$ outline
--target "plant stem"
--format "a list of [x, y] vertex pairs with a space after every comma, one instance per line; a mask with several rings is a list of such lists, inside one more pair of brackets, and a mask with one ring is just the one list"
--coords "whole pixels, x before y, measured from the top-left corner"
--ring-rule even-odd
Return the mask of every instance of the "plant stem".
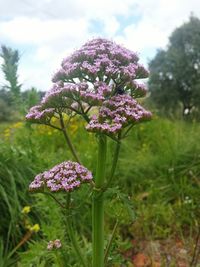
[[105, 187], [106, 190], [110, 185], [112, 182], [115, 172], [118, 160], [120, 148], [121, 146], [121, 142], [119, 142], [121, 141], [117, 142], [114, 153], [113, 160], [113, 161], [110, 174], [109, 179], [106, 185], [106, 189]]
[[53, 199], [54, 199], [57, 204], [62, 208], [66, 208], [54, 195], [48, 192], [41, 192], [44, 194], [48, 195]]
[[198, 260], [199, 254], [198, 249], [198, 245], [200, 238], [200, 226], [199, 226], [197, 235], [195, 245], [193, 254], [191, 263], [190, 264], [191, 267], [194, 266], [196, 266]]
[[22, 239], [14, 248], [8, 255], [8, 258], [10, 258], [23, 244], [29, 240], [33, 233], [32, 231], [30, 231], [26, 232], [26, 233]]
[[58, 251], [55, 251], [56, 259], [57, 263], [59, 267], [64, 267], [63, 263], [59, 254], [58, 255]]
[[67, 218], [67, 223], [68, 233], [73, 246], [75, 251], [76, 251], [77, 255], [79, 260], [82, 265], [82, 266], [87, 267], [88, 267], [85, 263], [85, 262], [83, 258], [83, 256], [80, 250], [80, 248], [77, 241], [75, 236], [74, 233], [74, 229], [72, 227], [71, 222], [70, 224], [69, 219], [70, 217]]
[[65, 127], [63, 118], [62, 113], [58, 114], [60, 115], [60, 122], [62, 129], [63, 134], [64, 134], [65, 139], [70, 150], [75, 159], [79, 164], [81, 163], [79, 158], [73, 145], [67, 132]]
[[104, 265], [104, 201], [103, 188], [105, 177], [106, 154], [107, 144], [105, 135], [100, 135], [99, 137], [97, 166], [95, 183], [95, 187], [93, 197], [93, 209], [92, 213], [93, 235], [93, 267], [103, 267]]
[[79, 246], [75, 235], [74, 230], [72, 226], [71, 220], [70, 209], [70, 201], [71, 197], [69, 192], [67, 198], [67, 216], [66, 223], [68, 231], [69, 237], [71, 241], [75, 251], [76, 252], [78, 257], [77, 257], [82, 265], [82, 266], [87, 267], [88, 267], [85, 262]]
[[109, 254], [111, 246], [112, 243], [115, 236], [118, 224], [119, 224], [119, 221], [118, 218], [115, 224], [110, 238], [106, 249], [104, 260], [105, 266], [106, 266], [108, 259]]

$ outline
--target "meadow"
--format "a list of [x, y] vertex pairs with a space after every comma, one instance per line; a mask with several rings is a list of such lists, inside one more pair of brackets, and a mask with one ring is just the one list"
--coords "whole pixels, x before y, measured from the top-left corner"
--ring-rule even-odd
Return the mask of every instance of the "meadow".
[[[199, 232], [199, 212], [200, 202], [199, 198], [200, 152], [200, 126], [198, 122], [188, 122], [181, 120], [172, 120], [154, 116], [153, 121], [134, 126], [127, 139], [123, 141], [112, 189], [106, 192], [106, 231], [110, 232], [115, 225], [115, 220], [117, 216], [117, 230], [111, 249], [111, 255], [108, 260], [108, 266], [197, 266], [199, 250], [197, 243]], [[51, 198], [42, 194], [31, 194], [28, 190], [28, 185], [36, 174], [65, 160], [71, 159], [71, 155], [63, 141], [63, 136], [54, 129], [39, 125], [30, 125], [24, 122], [0, 124], [0, 208], [1, 212], [0, 231], [1, 235], [0, 252], [0, 267], [15, 266], [42, 266], [61, 266], [60, 257], [68, 262], [68, 266], [80, 266], [76, 262], [76, 257], [67, 241], [63, 221], [63, 214]], [[87, 258], [91, 257], [90, 193], [87, 188], [83, 187], [78, 195], [74, 193], [73, 197], [79, 205], [75, 206], [73, 216], [76, 223], [77, 238]], [[74, 118], [69, 128], [69, 133], [74, 143], [78, 147], [81, 160], [90, 170], [95, 171], [96, 159], [96, 147], [95, 136], [84, 131], [84, 124], [78, 119]], [[47, 243], [56, 237], [65, 240], [65, 247], [55, 253], [47, 250]], [[109, 144], [108, 167], [114, 143], [110, 140]], [[32, 234], [28, 235], [30, 227], [36, 227]]]

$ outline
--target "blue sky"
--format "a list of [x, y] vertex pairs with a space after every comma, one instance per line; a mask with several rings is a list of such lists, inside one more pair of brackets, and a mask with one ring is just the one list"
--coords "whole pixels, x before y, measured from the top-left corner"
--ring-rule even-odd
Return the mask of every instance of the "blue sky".
[[[11, 47], [20, 51], [21, 57], [19, 69], [19, 77], [24, 89], [34, 86], [41, 90], [48, 90], [51, 86], [51, 78], [54, 72], [58, 69], [62, 59], [68, 55], [75, 49], [79, 48], [85, 42], [95, 37], [102, 37], [111, 39], [140, 54], [140, 62], [147, 65], [148, 61], [155, 55], [157, 49], [161, 48], [165, 48], [168, 42], [168, 38], [173, 30], [188, 20], [191, 13], [200, 17], [200, 0], [194, 0], [121, 0], [103, 0], [99, 1], [91, 0], [42, 0], [38, 1], [32, 0], [22, 0], [18, 1], [14, 0], [0, 0], [0, 43]], [[5, 83], [2, 73], [0, 71], [0, 85]]]

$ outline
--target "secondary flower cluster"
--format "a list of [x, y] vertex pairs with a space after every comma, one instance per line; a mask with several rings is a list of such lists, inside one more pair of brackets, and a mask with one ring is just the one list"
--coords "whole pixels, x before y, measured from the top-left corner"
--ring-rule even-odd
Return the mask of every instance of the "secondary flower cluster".
[[86, 168], [78, 163], [70, 161], [67, 161], [55, 166], [49, 170], [39, 174], [35, 177], [34, 181], [29, 185], [29, 189], [32, 191], [40, 191], [46, 188], [53, 192], [61, 191], [65, 191], [69, 192], [72, 191], [77, 188], [83, 183], [88, 182], [93, 178], [91, 172]]
[[119, 132], [123, 128], [131, 124], [139, 122], [143, 120], [147, 120], [151, 117], [151, 113], [147, 111], [134, 100], [131, 96], [127, 95], [117, 95], [105, 101], [100, 109], [98, 117], [94, 115], [86, 127], [88, 131], [95, 132], [100, 132], [108, 134], [115, 134]]
[[47, 247], [48, 250], [51, 250], [55, 248], [56, 249], [58, 249], [62, 247], [61, 241], [58, 239], [57, 239], [53, 241], [49, 241]]
[[92, 90], [86, 82], [79, 82], [81, 83], [73, 84], [69, 83], [63, 84], [54, 84], [53, 88], [45, 94], [45, 95], [41, 102], [41, 106], [46, 109], [48, 109], [52, 107], [57, 108], [65, 108], [72, 109], [72, 110], [79, 107], [79, 102], [81, 101], [90, 105], [90, 106], [94, 106], [100, 104], [104, 101], [106, 96], [108, 96], [111, 91], [112, 90], [110, 86], [103, 82], [96, 82], [94, 85], [94, 90]]
[[49, 121], [54, 114], [55, 110], [54, 108], [43, 109], [41, 105], [37, 105], [35, 106], [34, 106], [30, 109], [28, 114], [26, 115], [26, 119], [29, 121], [37, 123], [45, 123]]

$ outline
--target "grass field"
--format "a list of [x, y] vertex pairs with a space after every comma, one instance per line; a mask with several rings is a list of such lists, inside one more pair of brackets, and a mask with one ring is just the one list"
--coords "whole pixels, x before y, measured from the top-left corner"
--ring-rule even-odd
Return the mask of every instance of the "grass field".
[[[150, 122], [136, 126], [122, 144], [118, 165], [112, 190], [108, 190], [106, 204], [106, 230], [112, 229], [115, 223], [115, 218], [119, 219], [119, 224], [115, 241], [112, 247], [112, 255], [109, 266], [139, 266], [137, 261], [143, 261], [146, 266], [180, 266], [181, 262], [187, 266], [191, 262], [194, 255], [195, 239], [198, 233], [200, 216], [199, 212], [200, 202], [199, 198], [200, 174], [200, 123], [171, 120], [156, 117]], [[63, 223], [63, 213], [50, 198], [41, 194], [32, 195], [28, 191], [28, 185], [36, 174], [65, 160], [72, 159], [62, 136], [59, 132], [44, 126], [35, 125], [30, 127], [23, 122], [0, 125], [0, 203], [1, 217], [0, 226], [1, 240], [0, 267], [15, 266], [61, 266], [58, 259], [63, 257], [70, 266], [77, 266], [73, 252], [68, 244]], [[76, 222], [77, 237], [87, 258], [90, 259], [91, 251], [90, 195], [87, 188], [83, 188], [79, 193], [73, 195], [76, 204], [73, 215]], [[68, 130], [84, 164], [95, 173], [96, 155], [96, 149], [95, 136], [86, 132], [82, 123], [75, 119]], [[67, 240], [59, 256], [46, 250], [47, 241], [56, 237]], [[40, 231], [30, 237], [10, 255], [8, 254], [23, 240], [27, 232], [27, 224], [32, 225], [40, 224]], [[109, 143], [110, 151], [107, 164], [109, 169], [114, 144], [111, 140]], [[21, 212], [24, 206], [31, 206], [31, 212], [25, 215]]]

